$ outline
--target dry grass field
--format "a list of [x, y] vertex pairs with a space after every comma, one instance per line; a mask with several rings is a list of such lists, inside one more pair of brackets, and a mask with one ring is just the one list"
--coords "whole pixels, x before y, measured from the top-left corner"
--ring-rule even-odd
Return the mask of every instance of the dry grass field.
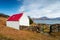
[[[54, 35], [53, 36], [49, 35], [44, 35], [46, 34], [32, 32], [23, 30], [18, 30], [11, 28], [7, 27], [6, 24], [6, 19], [8, 18], [0, 17], [0, 40], [60, 40], [60, 33], [53, 33]], [[57, 36], [56, 37], [56, 35], [57, 35]]]

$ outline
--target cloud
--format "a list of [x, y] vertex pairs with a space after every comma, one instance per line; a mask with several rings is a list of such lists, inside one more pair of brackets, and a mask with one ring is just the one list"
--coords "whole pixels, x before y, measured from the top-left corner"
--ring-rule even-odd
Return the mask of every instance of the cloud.
[[25, 13], [31, 17], [39, 18], [40, 17], [46, 16], [50, 18], [60, 17], [60, 1], [58, 0], [24, 0], [23, 3], [24, 4], [20, 7], [19, 11], [21, 12], [24, 11]]

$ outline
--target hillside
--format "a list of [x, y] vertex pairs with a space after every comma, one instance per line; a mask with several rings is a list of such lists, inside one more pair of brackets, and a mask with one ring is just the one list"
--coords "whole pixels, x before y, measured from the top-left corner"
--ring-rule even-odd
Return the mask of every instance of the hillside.
[[6, 15], [2, 13], [0, 13], [0, 17], [8, 18], [9, 16], [10, 15]]
[[30, 31], [18, 30], [11, 28], [10, 28], [6, 26], [6, 22], [7, 18], [1, 17], [0, 18], [0, 40], [4, 40], [2, 39], [7, 40], [59, 40], [57, 37], [46, 35], [39, 33], [30, 32]]

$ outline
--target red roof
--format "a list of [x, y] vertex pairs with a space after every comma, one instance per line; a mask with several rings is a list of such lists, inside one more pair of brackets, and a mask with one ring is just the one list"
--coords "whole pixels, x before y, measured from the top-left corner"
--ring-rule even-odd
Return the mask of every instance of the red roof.
[[9, 17], [7, 21], [17, 21], [22, 17], [23, 13], [18, 13], [20, 14], [15, 14]]

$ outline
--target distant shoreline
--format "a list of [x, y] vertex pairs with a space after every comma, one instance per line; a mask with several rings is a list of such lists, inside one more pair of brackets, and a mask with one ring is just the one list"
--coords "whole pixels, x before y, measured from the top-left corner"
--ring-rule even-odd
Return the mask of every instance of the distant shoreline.
[[37, 24], [60, 24], [60, 20], [32, 20]]

